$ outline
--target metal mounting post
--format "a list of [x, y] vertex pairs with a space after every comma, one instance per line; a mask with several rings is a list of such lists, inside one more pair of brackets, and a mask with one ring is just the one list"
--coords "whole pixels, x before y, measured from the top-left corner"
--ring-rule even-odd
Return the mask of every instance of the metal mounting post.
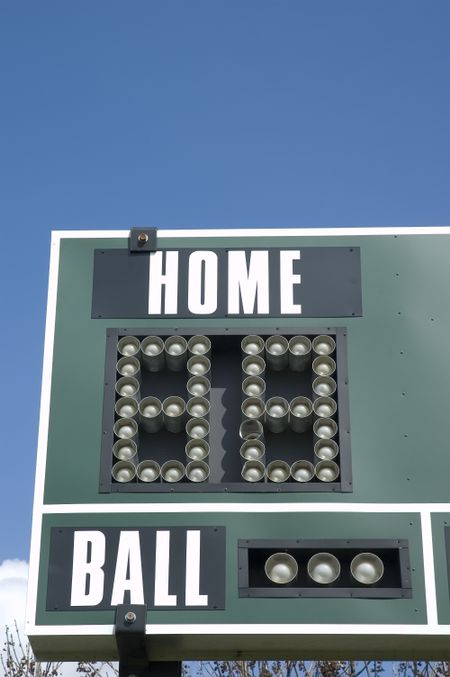
[[119, 657], [119, 677], [181, 677], [181, 669], [182, 665], [180, 661], [158, 662], [154, 661], [149, 662], [147, 654], [145, 632], [147, 609], [146, 605], [118, 605], [116, 609], [115, 634]]

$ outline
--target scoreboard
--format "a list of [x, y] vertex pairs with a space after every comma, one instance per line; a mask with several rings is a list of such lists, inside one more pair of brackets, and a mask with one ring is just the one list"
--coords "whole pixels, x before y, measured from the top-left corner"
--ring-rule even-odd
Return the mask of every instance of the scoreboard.
[[235, 657], [246, 658], [441, 658], [450, 656], [449, 532], [450, 422], [447, 410], [450, 369], [445, 350], [450, 332], [450, 228], [168, 231], [145, 228], [128, 231], [54, 232], [52, 243], [26, 629], [39, 659], [117, 659], [116, 610], [143, 607], [147, 656], [152, 661]]

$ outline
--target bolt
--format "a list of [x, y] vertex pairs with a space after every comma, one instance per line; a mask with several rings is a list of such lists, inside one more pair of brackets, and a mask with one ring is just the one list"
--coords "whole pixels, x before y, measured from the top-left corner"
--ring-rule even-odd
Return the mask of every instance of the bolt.
[[148, 242], [148, 236], [145, 232], [141, 232], [138, 236], [138, 239], [139, 243], [144, 244], [147, 242]]
[[135, 613], [131, 611], [130, 611], [125, 614], [125, 621], [130, 624], [134, 623], [136, 621], [136, 617], [137, 618]]

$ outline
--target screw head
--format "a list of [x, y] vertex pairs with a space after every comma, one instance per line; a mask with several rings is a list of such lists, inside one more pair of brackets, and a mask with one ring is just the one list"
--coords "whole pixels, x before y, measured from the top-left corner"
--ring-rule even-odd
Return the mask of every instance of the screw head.
[[144, 244], [149, 241], [147, 240], [149, 239], [147, 234], [145, 232], [141, 232], [138, 236], [138, 242], [142, 244]]
[[125, 621], [130, 624], [134, 623], [136, 621], [136, 617], [137, 618], [135, 613], [131, 611], [130, 611], [125, 614]]

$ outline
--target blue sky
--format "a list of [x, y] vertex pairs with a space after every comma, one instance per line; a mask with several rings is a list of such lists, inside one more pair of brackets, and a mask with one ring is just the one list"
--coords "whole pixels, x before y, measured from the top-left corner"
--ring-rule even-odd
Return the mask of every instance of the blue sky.
[[50, 233], [52, 229], [125, 229], [138, 223], [164, 228], [336, 227], [450, 225], [450, 3], [446, 0], [379, 0], [214, 0], [50, 1], [0, 0], [0, 194], [1, 254], [3, 387], [0, 392], [3, 420], [0, 560], [28, 558], [43, 343]]

